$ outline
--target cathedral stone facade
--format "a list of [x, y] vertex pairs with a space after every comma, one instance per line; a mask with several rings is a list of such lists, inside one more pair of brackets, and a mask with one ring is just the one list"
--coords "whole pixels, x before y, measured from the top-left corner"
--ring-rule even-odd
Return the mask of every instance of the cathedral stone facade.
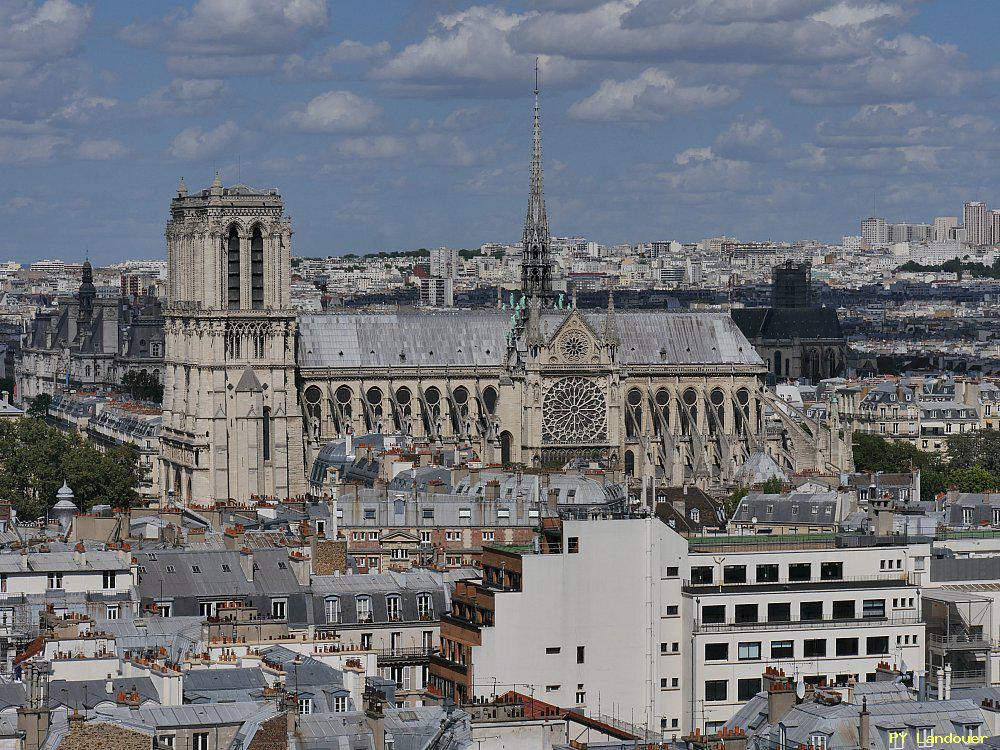
[[161, 445], [164, 491], [184, 500], [245, 499], [253, 495], [293, 496], [304, 491], [302, 415], [295, 387], [296, 317], [289, 311], [291, 226], [277, 191], [252, 189], [242, 184], [224, 189], [217, 175], [210, 188], [190, 195], [181, 180], [166, 229], [169, 273], [165, 328], [166, 351]]
[[[217, 178], [211, 187], [189, 196], [182, 182], [172, 203], [167, 232], [171, 284], [166, 316], [166, 387], [162, 436], [164, 491], [186, 501], [302, 493], [308, 466], [327, 441], [342, 434], [402, 433], [419, 445], [469, 447], [483, 462], [543, 469], [578, 459], [594, 460], [614, 475], [707, 486], [730, 485], [749, 456], [767, 450], [787, 468], [841, 471], [851, 459], [838, 426], [787, 413], [765, 387], [766, 365], [727, 313], [616, 311], [610, 299], [606, 310], [582, 311], [556, 291], [543, 189], [539, 115], [536, 90], [530, 194], [524, 229], [521, 290], [492, 310], [393, 313], [343, 312], [294, 316], [288, 309], [291, 228], [278, 193], [239, 185], [225, 189]], [[764, 424], [777, 408], [779, 423]]]

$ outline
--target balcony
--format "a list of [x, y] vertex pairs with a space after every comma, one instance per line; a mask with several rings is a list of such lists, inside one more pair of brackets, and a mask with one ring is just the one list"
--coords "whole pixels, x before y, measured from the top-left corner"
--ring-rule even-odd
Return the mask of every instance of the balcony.
[[829, 589], [856, 589], [912, 586], [916, 584], [912, 577], [905, 572], [888, 573], [823, 579], [793, 580], [785, 578], [769, 582], [723, 583], [714, 582], [710, 583], [693, 582], [687, 578], [682, 584], [682, 590], [687, 593], [702, 595], [717, 593], [758, 593], [788, 591], [800, 592]]
[[945, 651], [956, 650], [985, 650], [990, 648], [991, 644], [989, 640], [981, 635], [960, 634], [952, 635], [947, 635], [935, 633], [929, 633], [926, 637], [929, 645]]
[[415, 647], [382, 649], [377, 652], [378, 661], [379, 665], [388, 664], [399, 664], [404, 663], [408, 664], [427, 663], [432, 655], [435, 653], [435, 647], [426, 646]]
[[883, 617], [879, 618], [844, 619], [811, 621], [781, 621], [709, 623], [694, 622], [694, 632], [711, 633], [734, 631], [798, 630], [810, 630], [867, 627], [877, 627], [882, 628], [892, 626], [923, 625], [923, 620], [918, 617], [889, 619]]

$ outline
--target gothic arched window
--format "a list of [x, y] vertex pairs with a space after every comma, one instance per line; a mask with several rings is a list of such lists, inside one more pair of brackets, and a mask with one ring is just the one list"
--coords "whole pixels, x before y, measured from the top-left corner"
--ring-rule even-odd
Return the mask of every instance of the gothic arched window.
[[227, 256], [227, 293], [228, 309], [240, 309], [240, 240], [237, 225], [232, 225], [229, 230], [226, 244]]
[[253, 309], [262, 309], [264, 305], [264, 260], [263, 237], [260, 225], [254, 227], [251, 237], [251, 295]]

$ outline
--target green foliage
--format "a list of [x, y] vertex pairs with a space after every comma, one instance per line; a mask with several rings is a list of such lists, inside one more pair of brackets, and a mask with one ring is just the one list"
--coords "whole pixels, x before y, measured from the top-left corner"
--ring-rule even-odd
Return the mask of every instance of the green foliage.
[[147, 371], [129, 371], [124, 374], [121, 381], [121, 386], [136, 400], [161, 403], [163, 394], [163, 385], [151, 374]]
[[33, 398], [28, 404], [26, 412], [29, 417], [40, 419], [44, 419], [47, 415], [53, 398], [48, 394], [42, 393]]
[[20, 517], [27, 520], [41, 517], [56, 501], [56, 493], [64, 481], [74, 490], [77, 505], [85, 511], [95, 504], [109, 504], [115, 507], [129, 507], [138, 497], [136, 489], [142, 475], [137, 448], [129, 445], [121, 446], [103, 453], [76, 433], [68, 434], [46, 424], [38, 418], [0, 421], [0, 495], [13, 503]]
[[924, 265], [914, 261], [908, 261], [897, 269], [906, 272], [943, 272], [956, 273], [960, 281], [965, 273], [974, 277], [989, 278], [995, 279], [1000, 278], [1000, 258], [990, 266], [980, 263], [960, 260], [956, 257], [941, 264], [935, 265]]
[[952, 466], [959, 467], [979, 466], [995, 474], [1000, 476], [1000, 431], [989, 429], [983, 429], [953, 435], [948, 437], [948, 451], [949, 461]]
[[854, 434], [854, 453], [855, 463], [857, 471], [908, 472], [915, 468], [921, 470], [921, 494], [923, 500], [931, 500], [938, 494], [953, 487], [962, 492], [980, 492], [1000, 488], [1000, 432], [993, 430], [977, 430], [948, 437], [948, 453], [944, 455], [922, 451], [907, 443], [883, 439], [876, 435], [858, 433]]
[[864, 433], [855, 433], [853, 445], [855, 466], [857, 471], [868, 472], [908, 472], [913, 468], [924, 469], [938, 466], [938, 457], [934, 454], [923, 451], [908, 443], [884, 439], [878, 436]]

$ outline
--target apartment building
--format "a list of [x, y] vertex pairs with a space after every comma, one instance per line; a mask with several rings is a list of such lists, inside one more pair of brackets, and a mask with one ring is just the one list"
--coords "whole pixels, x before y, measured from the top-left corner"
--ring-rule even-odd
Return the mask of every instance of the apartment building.
[[918, 447], [924, 450], [939, 452], [947, 450], [947, 440], [949, 436], [977, 429], [981, 425], [977, 408], [954, 401], [936, 401], [920, 404], [920, 439]]
[[904, 659], [907, 669], [920, 669], [924, 663], [919, 588], [930, 553], [928, 544], [901, 544], [874, 537], [837, 537], [822, 535], [792, 543], [758, 537], [687, 540], [657, 519], [564, 521], [561, 536], [533, 549], [499, 548], [484, 550], [482, 576], [457, 584], [450, 612], [441, 617], [441, 652], [431, 658], [431, 688], [460, 701], [487, 698], [502, 690], [533, 688], [536, 695], [556, 705], [577, 707], [588, 715], [674, 734], [717, 728], [760, 689], [760, 676], [766, 664], [777, 666], [818, 684], [872, 679], [879, 661]]
[[909, 386], [893, 382], [879, 383], [867, 393], [858, 404], [856, 415], [856, 429], [862, 432], [876, 434], [882, 437], [908, 441], [915, 444], [920, 431], [920, 405], [914, 390]]
[[523, 496], [501, 495], [499, 482], [491, 482], [479, 493], [445, 493], [443, 485], [405, 493], [360, 488], [351, 496], [343, 496], [338, 502], [338, 527], [348, 544], [348, 548], [360, 572], [405, 570], [415, 565], [434, 565], [453, 568], [478, 564], [484, 546], [499, 544], [515, 545], [530, 544], [541, 518], [554, 514], [548, 508]]
[[685, 628], [692, 640], [685, 666], [691, 673], [684, 678], [690, 726], [714, 731], [760, 690], [763, 665], [781, 669], [813, 685], [845, 685], [849, 680], [874, 681], [878, 663], [887, 659], [912, 670], [922, 669], [924, 661], [924, 626], [920, 606], [920, 586], [929, 571], [930, 544], [878, 543], [879, 537], [843, 536], [810, 541], [752, 540], [711, 541], [691, 546], [688, 556], [689, 576], [683, 584]]

